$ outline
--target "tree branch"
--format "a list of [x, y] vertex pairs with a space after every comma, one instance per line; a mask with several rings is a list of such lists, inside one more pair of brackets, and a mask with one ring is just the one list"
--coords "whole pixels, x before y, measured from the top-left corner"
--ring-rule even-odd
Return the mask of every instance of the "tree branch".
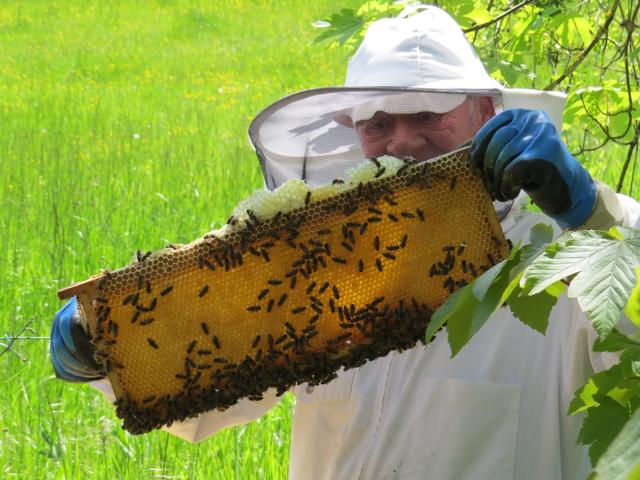
[[640, 122], [637, 122], [634, 136], [630, 143], [629, 142], [629, 147], [625, 161], [623, 165], [616, 189], [616, 192], [620, 192], [623, 186], [624, 181], [633, 153], [638, 147], [638, 143], [640, 136]]
[[499, 21], [505, 17], [513, 13], [528, 4], [536, 0], [524, 0], [516, 5], [505, 11], [501, 14], [494, 18], [484, 23], [480, 24], [464, 29], [463, 30], [464, 34], [477, 31], [487, 27]]
[[596, 34], [590, 43], [585, 49], [567, 69], [562, 75], [553, 81], [542, 90], [551, 90], [555, 88], [563, 81], [574, 72], [577, 68], [586, 58], [595, 45], [596, 45], [604, 34], [608, 29], [614, 17], [614, 15], [619, 5], [619, 0], [614, 0], [613, 5], [607, 13], [605, 21]]

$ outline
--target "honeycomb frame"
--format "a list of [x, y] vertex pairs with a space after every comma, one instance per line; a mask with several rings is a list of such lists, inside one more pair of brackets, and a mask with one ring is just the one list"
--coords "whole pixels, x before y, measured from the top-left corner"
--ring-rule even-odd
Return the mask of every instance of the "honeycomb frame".
[[224, 410], [244, 397], [258, 401], [269, 387], [281, 394], [297, 383], [321, 384], [332, 380], [340, 367], [353, 368], [393, 350], [404, 351], [422, 340], [431, 315], [453, 291], [465, 285], [507, 255], [509, 250], [488, 194], [470, 167], [466, 148], [424, 163], [406, 163], [391, 174], [375, 158], [376, 172], [369, 181], [344, 185], [337, 194], [315, 201], [312, 188], [304, 197], [304, 206], [261, 219], [249, 210], [241, 221], [232, 217], [223, 231], [210, 233], [191, 244], [150, 254], [138, 262], [59, 292], [61, 297], [78, 294], [96, 350], [96, 360], [104, 366], [116, 396], [116, 411], [129, 433], [143, 433], [213, 409]]

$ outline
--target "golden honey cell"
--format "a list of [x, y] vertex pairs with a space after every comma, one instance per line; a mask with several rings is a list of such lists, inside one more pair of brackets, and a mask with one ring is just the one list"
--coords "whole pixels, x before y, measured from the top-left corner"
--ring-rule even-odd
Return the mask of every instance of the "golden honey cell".
[[[467, 149], [428, 162], [413, 164], [376, 162], [367, 180], [348, 180], [331, 188], [308, 189], [294, 185], [241, 202], [225, 227], [183, 247], [156, 252], [142, 261], [98, 277], [79, 294], [96, 348], [96, 359], [105, 366], [117, 399], [117, 413], [131, 433], [143, 433], [212, 409], [226, 409], [240, 398], [259, 399], [270, 386], [282, 393], [297, 383], [319, 384], [331, 380], [340, 367], [352, 368], [389, 352], [410, 348], [423, 338], [429, 318], [451, 292], [467, 284], [509, 252], [489, 196], [469, 166]], [[268, 209], [274, 204], [298, 206], [290, 211]]]

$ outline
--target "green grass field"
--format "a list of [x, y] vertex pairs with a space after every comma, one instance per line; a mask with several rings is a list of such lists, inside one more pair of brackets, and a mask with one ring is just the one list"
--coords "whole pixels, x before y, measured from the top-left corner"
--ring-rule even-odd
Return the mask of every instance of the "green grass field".
[[[260, 169], [247, 140], [246, 129], [253, 116], [272, 101], [300, 89], [342, 84], [346, 62], [344, 53], [307, 45], [316, 33], [311, 22], [342, 7], [357, 6], [361, 1], [229, 1], [221, 2], [156, 0], [84, 1], [33, 1], [2, 3], [0, 11], [0, 336], [14, 332], [29, 320], [36, 336], [47, 337], [53, 316], [61, 305], [56, 296], [57, 289], [104, 269], [125, 265], [137, 249], [153, 250], [172, 242], [187, 242], [220, 225], [237, 202], [262, 184]], [[122, 432], [111, 405], [89, 387], [56, 381], [49, 363], [47, 339], [16, 342], [15, 348], [26, 360], [9, 351], [0, 357], [4, 377], [0, 391], [0, 477], [27, 479], [89, 478], [286, 479], [292, 402], [287, 396], [278, 408], [257, 422], [223, 432], [196, 446], [159, 432], [137, 437]], [[604, 160], [594, 168], [613, 182], [622, 158], [616, 162]]]
[[[154, 250], [170, 242], [187, 242], [220, 225], [236, 203], [263, 183], [259, 167], [245, 133], [251, 118], [274, 100], [299, 89], [342, 83], [345, 63], [344, 53], [306, 47], [316, 33], [310, 23], [334, 10], [334, 2], [274, 1], [127, 1], [111, 2], [64, 1], [5, 2], [0, 9], [0, 262], [0, 336], [15, 331], [29, 319], [36, 335], [47, 336], [53, 316], [60, 305], [55, 290], [105, 268], [125, 265], [137, 249]], [[53, 379], [45, 339], [15, 344], [26, 363], [10, 352], [0, 357], [3, 376], [0, 400], [0, 477], [27, 479], [64, 478], [152, 478], [219, 479], [286, 478], [292, 400], [287, 398], [268, 416], [250, 425], [226, 431], [196, 446], [159, 432], [137, 437], [124, 434], [110, 404], [88, 386], [67, 384]]]

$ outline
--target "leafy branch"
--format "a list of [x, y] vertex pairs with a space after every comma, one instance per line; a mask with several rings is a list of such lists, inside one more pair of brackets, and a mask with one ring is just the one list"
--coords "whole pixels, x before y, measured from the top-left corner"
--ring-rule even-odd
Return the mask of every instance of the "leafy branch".
[[[600, 150], [609, 143], [612, 148], [622, 147], [625, 151], [623, 167], [609, 183], [617, 185], [617, 192], [627, 187], [627, 192], [632, 196], [635, 183], [640, 133], [640, 47], [637, 34], [640, 12], [640, 0], [613, 1], [547, 0], [494, 0], [488, 3], [477, 0], [450, 0], [445, 3], [434, 1], [425, 3], [441, 4], [458, 22], [478, 52], [491, 75], [510, 87], [569, 91], [563, 132], [570, 149], [589, 167], [606, 168]], [[348, 56], [357, 49], [368, 26], [378, 18], [413, 15], [426, 6], [414, 1], [368, 0], [358, 10], [344, 9], [314, 24], [321, 30], [313, 43], [329, 42], [331, 48], [343, 48]]]
[[483, 23], [466, 28], [462, 29], [464, 33], [469, 33], [478, 31], [488, 27], [500, 21], [506, 17], [514, 13], [526, 5], [531, 3], [536, 0], [524, 0], [516, 5], [508, 9], [502, 13], [491, 19]]
[[330, 49], [340, 46], [346, 46], [349, 53], [356, 50], [360, 43], [368, 26], [374, 21], [381, 18], [396, 17], [408, 5], [414, 2], [385, 0], [375, 1], [365, 1], [357, 11], [345, 8], [322, 19], [314, 22], [313, 26], [322, 30], [313, 40], [312, 45], [328, 41]]
[[630, 142], [626, 157], [622, 167], [619, 179], [616, 187], [616, 191], [619, 192], [622, 190], [624, 179], [634, 153], [635, 151], [637, 157], [639, 138], [640, 140], [640, 122], [636, 122], [636, 126], [634, 136]]
[[595, 46], [601, 39], [608, 30], [614, 18], [614, 15], [619, 5], [619, 0], [614, 0], [613, 4], [608, 12], [607, 12], [605, 21], [594, 36], [588, 46], [581, 51], [569, 66], [560, 76], [549, 83], [543, 90], [553, 90], [556, 88], [576, 70], [580, 64], [584, 61]]
[[[640, 424], [636, 411], [640, 405], [640, 342], [624, 335], [615, 329], [623, 314], [635, 327], [636, 334], [640, 334], [640, 230], [619, 227], [606, 231], [590, 231], [568, 232], [552, 243], [552, 228], [541, 223], [532, 229], [530, 244], [515, 247], [508, 258], [497, 264], [470, 284], [454, 292], [433, 316], [426, 333], [426, 340], [430, 340], [440, 328], [445, 327], [453, 357], [459, 352], [499, 308], [506, 304], [515, 316], [527, 325], [545, 334], [551, 310], [568, 283], [567, 296], [574, 298], [593, 325], [599, 337], [593, 348], [597, 352], [618, 352], [620, 361], [608, 370], [596, 374], [577, 392], [569, 408], [569, 414], [586, 413], [578, 441], [590, 445], [590, 458], [597, 474], [617, 469], [624, 473], [640, 465], [638, 457], [625, 456], [623, 469], [611, 452], [622, 447], [640, 449], [640, 434], [633, 437], [631, 432], [638, 432]], [[600, 476], [605, 479], [626, 477]]]

